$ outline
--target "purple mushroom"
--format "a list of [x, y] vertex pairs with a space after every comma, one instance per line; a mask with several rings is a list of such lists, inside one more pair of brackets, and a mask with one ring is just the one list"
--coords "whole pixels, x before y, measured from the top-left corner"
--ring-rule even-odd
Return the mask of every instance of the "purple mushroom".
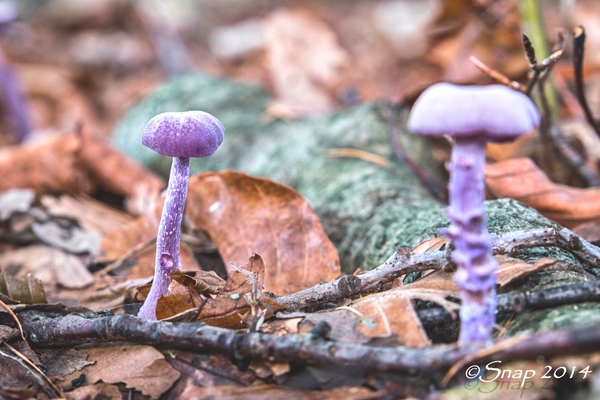
[[156, 319], [156, 306], [160, 297], [167, 294], [170, 281], [170, 273], [176, 268], [181, 270], [180, 253], [180, 231], [188, 185], [190, 157], [205, 157], [214, 153], [222, 142], [224, 135], [224, 128], [221, 122], [210, 114], [200, 111], [189, 111], [187, 112], [171, 112], [159, 114], [151, 119], [144, 129], [141, 141], [143, 145], [162, 155], [173, 157], [167, 191], [157, 235], [155, 271], [154, 280], [146, 300], [138, 313], [138, 317], [150, 319]]
[[461, 289], [461, 318], [460, 343], [489, 339], [492, 331], [496, 304], [495, 293], [497, 263], [492, 255], [484, 205], [484, 170], [486, 141], [497, 142], [509, 141], [534, 129], [539, 123], [540, 117], [534, 104], [526, 95], [501, 85], [478, 87], [467, 87], [444, 83], [432, 85], [423, 92], [414, 105], [408, 121], [409, 129], [418, 134], [433, 136], [451, 135], [454, 139], [451, 162], [448, 167], [450, 173], [448, 214], [452, 225], [443, 233], [454, 242], [455, 249], [452, 253], [452, 259], [459, 266], [454, 278]]

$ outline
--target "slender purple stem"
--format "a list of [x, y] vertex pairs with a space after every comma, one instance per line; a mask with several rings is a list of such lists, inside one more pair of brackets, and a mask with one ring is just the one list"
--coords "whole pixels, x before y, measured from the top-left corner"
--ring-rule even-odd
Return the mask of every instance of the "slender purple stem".
[[181, 225], [187, 192], [189, 175], [189, 157], [174, 157], [170, 173], [168, 187], [157, 236], [155, 270], [154, 280], [145, 302], [138, 313], [139, 318], [156, 319], [156, 306], [160, 297], [167, 294], [170, 282], [170, 273], [177, 268], [181, 270], [180, 253], [180, 247]]
[[449, 200], [448, 215], [451, 220], [451, 226], [444, 234], [453, 241], [455, 249], [452, 253], [452, 259], [459, 266], [454, 278], [461, 289], [462, 304], [460, 309], [461, 323], [459, 342], [465, 343], [477, 340], [486, 340], [490, 338], [494, 322], [496, 271], [498, 266], [491, 252], [491, 244], [486, 224], [486, 215], [484, 205], [484, 189], [485, 135], [478, 135], [470, 137], [457, 137], [453, 149], [450, 169], [451, 175], [449, 186]]

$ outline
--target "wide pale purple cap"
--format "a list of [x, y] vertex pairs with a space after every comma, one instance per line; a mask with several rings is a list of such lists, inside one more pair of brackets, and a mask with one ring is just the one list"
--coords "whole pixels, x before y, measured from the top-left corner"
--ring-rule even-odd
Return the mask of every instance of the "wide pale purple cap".
[[204, 157], [212, 155], [223, 141], [224, 135], [224, 127], [220, 121], [210, 114], [200, 111], [188, 111], [186, 112], [168, 112], [157, 115], [148, 122], [144, 129], [141, 140], [143, 145], [162, 155], [174, 157]]
[[509, 141], [532, 130], [539, 125], [540, 117], [536, 107], [529, 97], [522, 93], [502, 85], [476, 86], [462, 86], [446, 83], [439, 83], [427, 88], [416, 101], [412, 109], [408, 122], [408, 128], [413, 132], [424, 135], [439, 136], [447, 134], [453, 136], [470, 136], [484, 134], [488, 141], [495, 142]]

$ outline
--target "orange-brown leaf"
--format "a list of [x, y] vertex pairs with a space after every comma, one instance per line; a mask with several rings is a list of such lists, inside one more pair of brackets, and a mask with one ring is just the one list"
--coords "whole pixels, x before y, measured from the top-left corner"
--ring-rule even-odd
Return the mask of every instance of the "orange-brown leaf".
[[226, 264], [244, 265], [249, 256], [253, 253], [261, 254], [265, 264], [264, 289], [282, 295], [292, 293], [314, 285], [320, 282], [333, 279], [340, 274], [339, 258], [336, 249], [326, 235], [320, 220], [303, 197], [290, 188], [267, 179], [253, 177], [236, 171], [227, 171], [219, 173], [209, 172], [190, 178], [188, 199], [186, 212], [192, 223], [206, 230], [217, 245]]
[[485, 173], [486, 188], [488, 193], [488, 197], [495, 198], [511, 198], [519, 201], [535, 209], [548, 218], [570, 228], [585, 222], [600, 220], [600, 189], [582, 189], [554, 183], [528, 158], [515, 158], [486, 166]]

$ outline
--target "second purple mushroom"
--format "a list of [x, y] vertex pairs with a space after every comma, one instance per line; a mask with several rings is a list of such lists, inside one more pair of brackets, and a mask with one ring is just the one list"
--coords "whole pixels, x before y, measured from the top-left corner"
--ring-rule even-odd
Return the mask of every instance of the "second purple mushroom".
[[188, 186], [190, 157], [205, 157], [213, 154], [222, 142], [224, 137], [224, 127], [218, 119], [207, 113], [200, 111], [190, 111], [186, 112], [170, 112], [157, 115], [149, 121], [144, 129], [141, 141], [143, 145], [162, 155], [173, 157], [167, 191], [157, 235], [156, 250], [155, 273], [153, 282], [149, 293], [137, 316], [149, 319], [156, 319], [156, 307], [160, 297], [168, 294], [170, 279], [170, 273], [176, 269], [181, 269], [180, 256], [180, 232]]
[[454, 278], [461, 289], [461, 307], [460, 311], [461, 325], [459, 343], [490, 339], [495, 318], [496, 296], [495, 292], [497, 264], [491, 252], [491, 245], [486, 223], [484, 181], [485, 149], [486, 142], [500, 142], [509, 141], [532, 130], [539, 124], [540, 116], [534, 104], [526, 95], [501, 85], [470, 87], [441, 83], [429, 87], [417, 100], [411, 112], [408, 123], [409, 129], [418, 134], [433, 136], [451, 135], [454, 140], [451, 162], [448, 167], [450, 174], [448, 215], [452, 223], [444, 234], [455, 243], [451, 258], [459, 266]]

